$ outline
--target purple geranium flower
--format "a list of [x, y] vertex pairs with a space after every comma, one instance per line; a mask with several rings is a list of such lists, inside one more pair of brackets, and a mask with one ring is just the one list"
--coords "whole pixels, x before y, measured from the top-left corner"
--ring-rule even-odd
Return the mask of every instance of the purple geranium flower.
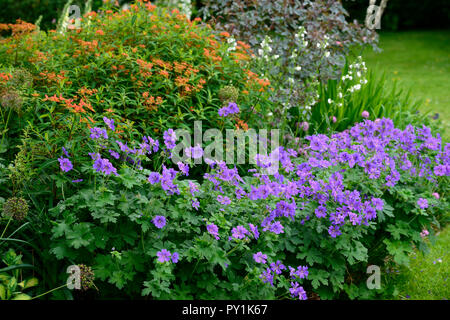
[[68, 159], [70, 157], [67, 151], [63, 146], [62, 149], [63, 152], [66, 156]]
[[192, 207], [196, 209], [197, 211], [200, 206], [200, 201], [199, 203], [198, 199], [193, 199], [192, 202]]
[[108, 136], [106, 130], [98, 127], [95, 127], [90, 129], [91, 133], [90, 138], [93, 139], [97, 139], [101, 138], [108, 139]]
[[283, 269], [284, 271], [286, 268], [278, 259], [276, 263], [271, 262], [273, 263], [270, 264], [270, 269], [277, 274], [281, 274]]
[[276, 234], [284, 233], [283, 228], [284, 228], [279, 221], [275, 221], [277, 222], [272, 223], [269, 229], [272, 232]]
[[117, 152], [110, 149], [108, 150], [112, 157], [116, 158], [114, 159], [119, 159], [120, 156], [118, 152], [117, 154]]
[[152, 184], [158, 183], [161, 179], [161, 175], [159, 173], [155, 172], [152, 172], [149, 174], [148, 181]]
[[60, 157], [58, 159], [60, 166], [61, 170], [65, 172], [68, 172], [73, 169], [73, 166], [70, 160], [67, 158]]
[[417, 202], [418, 206], [422, 209], [424, 209], [428, 208], [428, 203], [427, 199], [422, 198], [418, 198], [420, 199]]
[[264, 283], [270, 283], [273, 287], [273, 280], [274, 276], [270, 268], [267, 268], [260, 276], [260, 277]]
[[171, 259], [173, 263], [177, 263], [179, 260], [179, 254], [176, 252], [175, 251], [172, 255]]
[[155, 226], [160, 229], [164, 227], [166, 224], [166, 218], [163, 216], [157, 215], [159, 216], [154, 217], [154, 219], [152, 220]]
[[214, 236], [216, 240], [219, 240], [220, 239], [218, 235], [218, 227], [214, 224], [208, 224], [207, 226], [207, 230], [210, 234]]
[[267, 255], [262, 253], [263, 252], [259, 252], [255, 254], [254, 253], [253, 258], [255, 262], [264, 264], [266, 263]]
[[259, 238], [259, 234], [257, 226], [254, 225], [250, 223], [249, 224], [250, 231], [253, 233], [255, 239], [258, 239]]
[[103, 117], [103, 120], [108, 127], [113, 131], [115, 130], [114, 121], [113, 119], [108, 119], [107, 117]]
[[220, 108], [218, 112], [219, 116], [224, 117], [229, 116], [227, 115], [231, 114], [239, 113], [239, 108], [236, 103], [232, 102], [230, 102], [228, 106]]
[[171, 255], [170, 251], [166, 250], [167, 249], [162, 249], [161, 251], [157, 252], [158, 260], [158, 261], [162, 263], [170, 261]]
[[179, 162], [177, 163], [178, 167], [182, 173], [186, 176], [190, 175], [189, 174], [189, 165], [181, 162]]
[[173, 129], [168, 129], [168, 130], [164, 132], [163, 136], [165, 145], [166, 145], [168, 149], [172, 149], [176, 147], [175, 143], [177, 138], [175, 133]]
[[218, 195], [217, 197], [217, 201], [222, 204], [225, 205], [229, 205], [231, 203], [231, 199], [230, 198], [226, 196]]
[[232, 237], [235, 239], [243, 239], [248, 232], [248, 231], [245, 227], [241, 226], [238, 226], [232, 229]]
[[292, 297], [294, 298], [298, 296], [300, 300], [307, 300], [307, 296], [305, 291], [302, 286], [298, 286], [300, 285], [296, 282], [291, 282], [291, 286], [292, 286], [289, 290], [291, 294]]

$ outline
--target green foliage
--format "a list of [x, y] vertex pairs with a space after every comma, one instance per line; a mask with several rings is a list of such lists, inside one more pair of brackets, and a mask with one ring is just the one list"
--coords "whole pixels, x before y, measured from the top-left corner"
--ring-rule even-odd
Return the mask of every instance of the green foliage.
[[2, 253], [0, 265], [0, 300], [29, 300], [33, 297], [23, 291], [37, 286], [39, 282], [37, 278], [33, 277], [23, 278], [22, 271], [34, 266], [22, 263], [22, 256], [17, 254], [12, 248], [7, 251]]

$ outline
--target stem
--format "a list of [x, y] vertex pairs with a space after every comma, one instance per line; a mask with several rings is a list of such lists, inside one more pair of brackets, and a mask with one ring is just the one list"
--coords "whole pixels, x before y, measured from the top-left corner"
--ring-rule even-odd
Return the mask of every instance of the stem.
[[72, 133], [76, 118], [76, 115], [74, 115], [71, 127], [69, 136], [68, 140], [70, 141], [72, 138]]
[[194, 273], [197, 267], [200, 260], [197, 260], [197, 261], [193, 270], [191, 274], [191, 278]]
[[53, 289], [37, 296], [34, 297], [30, 300], [33, 300], [43, 296], [47, 294], [60, 289], [67, 286], [67, 284], [66, 284], [64, 285], [63, 285], [59, 287]]
[[3, 238], [4, 235], [13, 217], [11, 215], [10, 219], [9, 219], [7, 224], [0, 237], [1, 238]]
[[0, 146], [3, 145], [4, 137], [5, 137], [7, 128], [9, 121], [12, 110], [12, 108], [10, 108], [7, 119], [5, 126], [4, 132], [2, 134], [2, 139], [0, 143]]
[[233, 248], [227, 253], [226, 254], [225, 256], [227, 256], [237, 249], [239, 246], [239, 244], [237, 245]]

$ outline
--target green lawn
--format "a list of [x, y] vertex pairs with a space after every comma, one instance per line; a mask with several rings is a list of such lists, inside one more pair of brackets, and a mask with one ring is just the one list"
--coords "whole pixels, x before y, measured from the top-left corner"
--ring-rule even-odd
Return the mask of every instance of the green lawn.
[[363, 57], [366, 63], [369, 68], [386, 72], [387, 77], [393, 80], [398, 80], [398, 84], [404, 88], [412, 88], [412, 97], [416, 99], [424, 99], [423, 111], [431, 111], [431, 114], [439, 113], [439, 116], [445, 124], [446, 128], [446, 136], [448, 137], [450, 133], [450, 30], [445, 31], [414, 31], [392, 32], [380, 32], [380, 41], [379, 46], [383, 51], [380, 53], [376, 53], [371, 50], [367, 50], [363, 53]]
[[398, 297], [399, 299], [426, 300], [435, 300], [450, 299], [450, 288], [449, 284], [450, 268], [450, 228], [447, 228], [437, 236], [437, 241], [432, 245], [429, 253], [425, 255], [419, 252], [415, 253], [412, 257], [409, 268], [401, 268], [400, 273], [396, 278], [396, 282], [400, 290]]
[[[422, 110], [431, 112], [430, 116], [438, 113], [446, 128], [445, 137], [450, 138], [450, 31], [415, 31], [393, 32], [380, 32], [380, 47], [383, 51], [379, 54], [368, 49], [362, 54], [368, 68], [378, 71], [385, 71], [388, 79], [397, 80], [399, 87], [407, 89], [411, 88], [411, 95], [413, 99], [423, 99]], [[448, 226], [437, 238], [437, 243], [430, 245], [431, 251], [425, 255], [417, 251], [412, 257], [409, 268], [404, 267], [399, 270], [400, 274], [394, 277], [400, 290], [397, 299], [431, 299], [435, 300], [450, 299], [450, 290], [448, 278], [450, 274], [449, 252], [450, 248], [450, 230]], [[393, 81], [389, 81], [391, 86]]]

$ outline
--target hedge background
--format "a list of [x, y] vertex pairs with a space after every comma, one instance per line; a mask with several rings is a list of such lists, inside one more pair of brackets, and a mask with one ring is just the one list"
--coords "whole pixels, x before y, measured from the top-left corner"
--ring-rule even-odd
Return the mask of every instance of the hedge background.
[[[450, 1], [446, 0], [389, 0], [381, 22], [381, 30], [430, 29], [450, 29]], [[40, 15], [43, 15], [43, 20], [40, 27], [45, 30], [55, 28], [55, 24], [51, 21], [58, 18], [63, 7], [67, 0], [0, 0], [0, 23], [13, 22], [19, 18], [28, 22], [34, 23]], [[348, 11], [351, 19], [356, 19], [363, 21], [370, 0], [341, 0]], [[93, 0], [93, 11], [101, 6], [102, 0]], [[74, 0], [73, 4], [77, 4], [83, 9], [85, 0]], [[193, 0], [192, 3], [199, 9], [202, 5], [202, 0]], [[167, 1], [166, 0], [152, 1], [160, 4]], [[129, 2], [125, 0], [119, 0], [121, 4]], [[375, 1], [379, 5], [381, 0]], [[197, 12], [194, 8], [193, 13]], [[289, 0], [292, 1], [300, 1], [298, 0]]]

